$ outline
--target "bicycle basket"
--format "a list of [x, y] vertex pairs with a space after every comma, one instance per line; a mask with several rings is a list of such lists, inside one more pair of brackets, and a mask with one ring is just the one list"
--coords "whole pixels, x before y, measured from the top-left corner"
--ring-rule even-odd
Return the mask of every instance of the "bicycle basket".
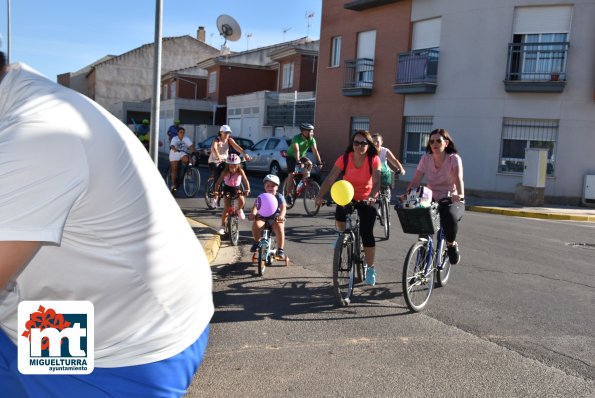
[[422, 235], [430, 235], [435, 233], [438, 229], [440, 225], [440, 219], [437, 207], [437, 204], [433, 203], [430, 207], [420, 208], [397, 208], [396, 210], [404, 233]]

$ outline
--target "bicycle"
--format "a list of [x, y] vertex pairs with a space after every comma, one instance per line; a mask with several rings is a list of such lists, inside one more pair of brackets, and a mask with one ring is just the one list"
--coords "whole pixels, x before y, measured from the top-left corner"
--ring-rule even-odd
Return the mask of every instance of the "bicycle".
[[[291, 209], [295, 204], [298, 197], [303, 197], [304, 208], [308, 216], [314, 216], [318, 214], [320, 206], [316, 206], [315, 200], [320, 190], [320, 185], [310, 176], [310, 172], [304, 167], [300, 167], [296, 166], [295, 170], [286, 177], [283, 183], [282, 191], [286, 201], [287, 209]], [[293, 185], [289, 182], [293, 179]]]
[[[212, 210], [217, 208], [219, 204], [219, 200], [215, 200], [215, 184], [216, 182], [215, 177], [213, 172], [207, 179], [205, 185], [205, 191], [204, 196], [206, 205], [209, 210]], [[220, 169], [218, 174], [219, 176], [225, 166], [225, 162], [221, 162], [216, 166]]]
[[[253, 255], [252, 263], [257, 263], [259, 277], [263, 275], [267, 266], [271, 266], [274, 259], [280, 260], [276, 255], [276, 239], [272, 230], [272, 223], [276, 221], [276, 217], [263, 217], [257, 216], [261, 219], [265, 221], [261, 237], [258, 243], [258, 249]], [[285, 266], [289, 266], [289, 257], [285, 256]]]
[[381, 186], [378, 198], [378, 218], [383, 229], [384, 236], [384, 240], [388, 240], [390, 236], [390, 213], [389, 209], [391, 197], [391, 190], [390, 186]]
[[239, 217], [238, 213], [240, 209], [238, 209], [237, 202], [240, 195], [245, 195], [245, 192], [241, 192], [239, 191], [234, 194], [227, 192], [220, 191], [218, 197], [225, 197], [230, 199], [230, 206], [228, 210], [227, 217], [227, 221], [224, 226], [225, 230], [225, 234], [229, 236], [231, 244], [234, 246], [237, 246], [239, 241]]
[[[445, 233], [440, 224], [440, 219], [437, 203], [432, 203], [430, 207], [406, 209], [399, 203], [395, 207], [404, 233], [417, 234], [419, 239], [410, 247], [404, 262], [402, 278], [404, 297], [408, 308], [415, 313], [424, 309], [428, 302], [434, 286], [434, 278], [436, 278], [436, 287], [446, 286], [450, 276], [451, 266], [447, 253]], [[435, 247], [432, 236], [437, 233]]]
[[[365, 281], [365, 273], [367, 268], [365, 255], [359, 231], [360, 225], [360, 221], [358, 212], [354, 205], [360, 203], [368, 203], [365, 201], [353, 201], [345, 207], [347, 215], [346, 224], [346, 229], [338, 234], [335, 244], [333, 259], [333, 288], [335, 297], [338, 305], [347, 306], [351, 303], [351, 297], [355, 284]], [[356, 220], [351, 220], [353, 216]]]
[[189, 198], [194, 197], [198, 192], [200, 185], [200, 174], [198, 170], [194, 165], [196, 164], [193, 160], [194, 154], [191, 155], [184, 151], [181, 151], [189, 155], [190, 159], [187, 165], [186, 165], [181, 162], [178, 169], [178, 175], [176, 187], [172, 187], [171, 180], [171, 163], [166, 172], [166, 183], [169, 189], [173, 189], [176, 190], [180, 185], [180, 181], [182, 181], [181, 185], [182, 185], [185, 196]]

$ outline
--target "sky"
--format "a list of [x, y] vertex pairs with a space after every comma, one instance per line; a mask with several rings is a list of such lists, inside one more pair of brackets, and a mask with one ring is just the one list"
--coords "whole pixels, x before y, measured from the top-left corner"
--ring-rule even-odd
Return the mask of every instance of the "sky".
[[[77, 71], [106, 55], [118, 55], [155, 41], [155, 18], [156, 2], [149, 0], [104, 0], [100, 1], [80, 0], [11, 0], [10, 5], [10, 62], [23, 62], [55, 81], [58, 74]], [[205, 42], [219, 49], [224, 41], [217, 30], [216, 21], [218, 16], [224, 14], [232, 16], [240, 25], [242, 36], [237, 42], [226, 42], [232, 51], [243, 51], [308, 36], [315, 40], [320, 38], [321, 0], [162, 0], [162, 37], [189, 35], [195, 37], [198, 26], [204, 26], [206, 31]], [[7, 21], [8, 0], [0, 0], [0, 32], [2, 39], [0, 49], [6, 53], [8, 36]], [[313, 18], [306, 17], [313, 12]]]

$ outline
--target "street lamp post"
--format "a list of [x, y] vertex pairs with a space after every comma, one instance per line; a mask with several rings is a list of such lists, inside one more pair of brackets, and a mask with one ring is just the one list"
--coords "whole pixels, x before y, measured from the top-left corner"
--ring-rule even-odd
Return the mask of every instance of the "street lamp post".
[[159, 139], [158, 135], [160, 119], [159, 115], [160, 109], [161, 75], [161, 63], [162, 41], [162, 30], [161, 26], [162, 16], [162, 0], [156, 0], [155, 25], [154, 61], [153, 70], [153, 91], [151, 105], [151, 115], [150, 134], [149, 153], [157, 167], [158, 163], [158, 155]]

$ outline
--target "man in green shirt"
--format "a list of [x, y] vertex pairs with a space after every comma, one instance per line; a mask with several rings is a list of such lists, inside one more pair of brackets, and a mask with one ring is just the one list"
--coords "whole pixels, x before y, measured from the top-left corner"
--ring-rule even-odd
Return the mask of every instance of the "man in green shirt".
[[[301, 158], [306, 156], [308, 149], [311, 148], [317, 160], [317, 165], [322, 165], [321, 157], [317, 149], [316, 142], [314, 135], [314, 125], [307, 123], [303, 123], [299, 125], [301, 132], [293, 137], [287, 152], [286, 160], [288, 173], [292, 173], [295, 169], [298, 162]], [[287, 180], [291, 185], [292, 191], [294, 182], [292, 178]]]

